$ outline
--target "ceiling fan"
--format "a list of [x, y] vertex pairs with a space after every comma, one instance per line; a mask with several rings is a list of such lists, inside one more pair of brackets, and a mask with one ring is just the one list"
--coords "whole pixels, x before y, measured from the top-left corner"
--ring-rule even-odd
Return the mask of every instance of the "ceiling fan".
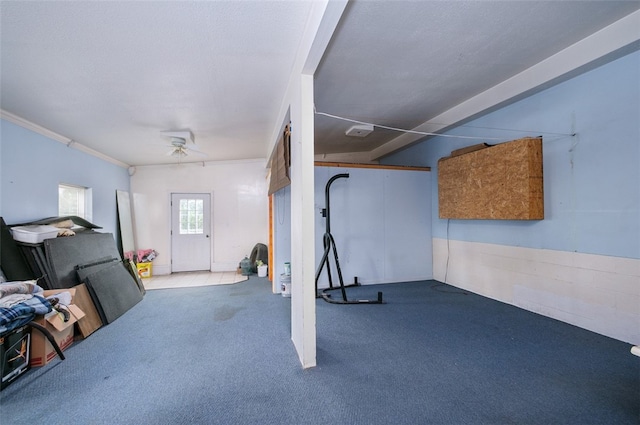
[[173, 131], [165, 131], [161, 132], [162, 135], [169, 138], [169, 144], [165, 146], [172, 148], [165, 154], [168, 156], [176, 157], [180, 159], [189, 155], [190, 154], [194, 154], [200, 156], [207, 156], [204, 152], [203, 153], [195, 143], [193, 133], [189, 130], [177, 130]]

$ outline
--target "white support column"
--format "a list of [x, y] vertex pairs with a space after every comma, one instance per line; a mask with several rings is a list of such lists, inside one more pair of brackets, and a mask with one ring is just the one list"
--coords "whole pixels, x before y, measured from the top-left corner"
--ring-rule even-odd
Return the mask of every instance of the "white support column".
[[315, 270], [314, 205], [314, 113], [313, 75], [302, 75], [301, 77], [300, 129], [300, 141], [298, 155], [296, 155], [299, 165], [296, 169], [298, 181], [292, 188], [296, 193], [295, 197], [298, 201], [296, 214], [298, 225], [292, 228], [292, 240], [298, 240], [295, 256], [301, 261], [293, 271], [297, 281], [292, 283], [292, 339], [298, 351], [303, 368], [316, 367], [316, 359]]
[[277, 121], [274, 130], [273, 145], [275, 146], [285, 115], [289, 112], [292, 125], [291, 144], [291, 286], [291, 336], [303, 368], [316, 367], [315, 271], [314, 205], [314, 91], [313, 76], [337, 26], [349, 0], [318, 0], [313, 2], [306, 28], [301, 41], [297, 57], [281, 107], [281, 119]]

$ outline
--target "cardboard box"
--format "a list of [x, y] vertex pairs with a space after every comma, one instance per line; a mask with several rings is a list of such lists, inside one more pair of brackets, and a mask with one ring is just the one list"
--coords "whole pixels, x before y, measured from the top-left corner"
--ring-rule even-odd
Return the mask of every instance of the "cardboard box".
[[137, 266], [138, 273], [141, 279], [142, 278], [150, 278], [152, 275], [152, 264], [151, 262], [148, 262], [144, 263], [138, 263]]
[[[46, 315], [37, 316], [34, 321], [47, 329], [52, 335], [54, 339], [62, 351], [69, 347], [74, 341], [74, 324], [85, 316], [84, 312], [80, 308], [73, 304], [68, 306], [70, 314], [69, 320], [65, 322], [62, 314], [54, 310]], [[31, 353], [30, 366], [34, 367], [43, 366], [47, 364], [57, 356], [55, 349], [44, 335], [37, 330], [33, 331], [31, 339]], [[45, 298], [61, 292], [70, 292], [72, 295], [72, 304], [76, 289], [71, 287], [70, 289], [48, 290], [44, 292]]]
[[28, 370], [30, 369], [30, 326], [23, 326], [13, 330], [0, 338], [0, 373], [1, 379], [0, 386], [0, 390], [5, 388]]

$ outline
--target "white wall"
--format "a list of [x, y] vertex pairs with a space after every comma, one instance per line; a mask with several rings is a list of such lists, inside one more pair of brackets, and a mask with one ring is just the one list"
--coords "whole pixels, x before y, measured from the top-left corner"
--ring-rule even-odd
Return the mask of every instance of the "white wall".
[[171, 210], [170, 203], [171, 193], [210, 193], [212, 197], [212, 235], [211, 242], [212, 246], [211, 271], [234, 271], [245, 255], [249, 255], [256, 243], [268, 244], [268, 205], [266, 172], [264, 160], [211, 162], [162, 166], [139, 166], [131, 179], [131, 191], [133, 195], [134, 225], [136, 229], [136, 245], [138, 249], [154, 249], [160, 253], [154, 261], [154, 274], [170, 274], [171, 222]]
[[[336, 174], [349, 173], [349, 178], [339, 178], [332, 183], [330, 190], [331, 218], [331, 232], [334, 238], [345, 284], [352, 284], [356, 275], [360, 284], [374, 284], [432, 279], [431, 212], [431, 173], [423, 170], [410, 170], [317, 166], [315, 170], [315, 220], [316, 266], [320, 263], [324, 252], [323, 237], [326, 230], [326, 219], [319, 213], [326, 207], [325, 188], [329, 179]], [[318, 284], [319, 289], [329, 287], [326, 266], [322, 271]], [[329, 256], [334, 287], [339, 284], [332, 251]]]

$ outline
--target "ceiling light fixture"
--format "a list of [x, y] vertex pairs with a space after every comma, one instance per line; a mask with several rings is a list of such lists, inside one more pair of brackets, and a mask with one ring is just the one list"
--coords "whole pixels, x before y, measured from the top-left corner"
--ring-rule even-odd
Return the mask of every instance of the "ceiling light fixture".
[[188, 155], [186, 151], [185, 151], [181, 148], [177, 147], [174, 151], [170, 153], [170, 156], [180, 158], [185, 157]]

